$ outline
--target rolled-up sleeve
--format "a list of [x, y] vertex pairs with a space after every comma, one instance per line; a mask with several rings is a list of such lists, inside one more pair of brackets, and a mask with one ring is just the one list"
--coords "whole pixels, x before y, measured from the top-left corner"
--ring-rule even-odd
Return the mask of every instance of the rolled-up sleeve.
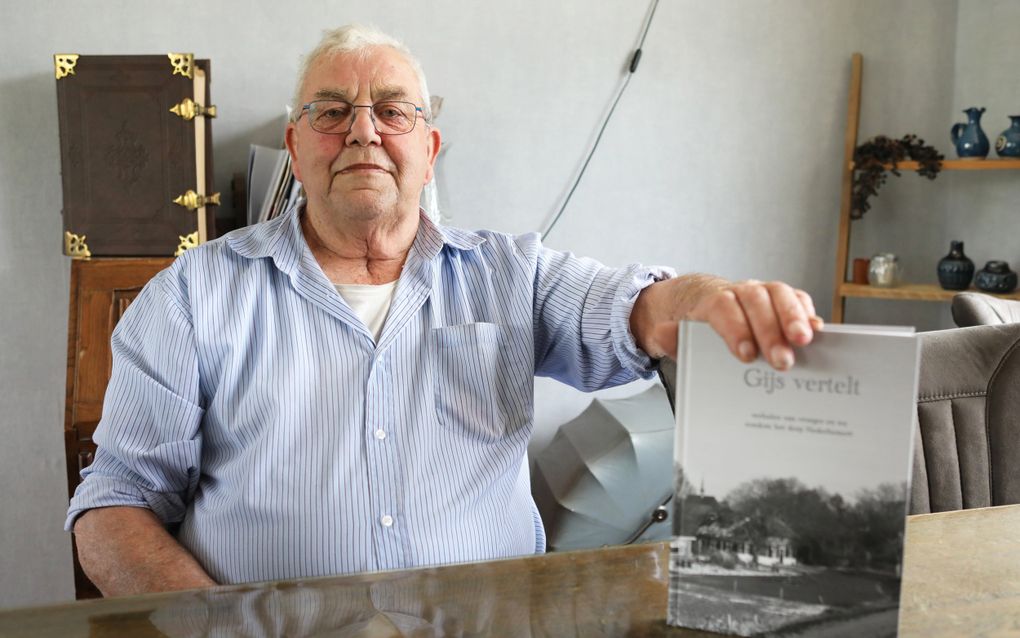
[[553, 377], [583, 391], [591, 391], [628, 382], [640, 377], [648, 378], [656, 371], [655, 364], [648, 355], [639, 349], [630, 328], [631, 311], [641, 291], [654, 282], [675, 276], [675, 271], [664, 267], [647, 267], [637, 264], [619, 268], [606, 267], [596, 261], [549, 249], [540, 245], [537, 235], [527, 235], [517, 238], [518, 246], [524, 253], [533, 255], [535, 267], [534, 292], [534, 317], [536, 360], [536, 374]]
[[175, 279], [178, 275], [171, 269], [160, 274], [147, 285], [129, 307], [115, 329], [112, 338], [112, 373], [104, 400], [102, 417], [93, 437], [97, 447], [94, 462], [82, 471], [82, 481], [70, 503], [65, 529], [70, 530], [78, 516], [89, 509], [112, 506], [131, 506], [151, 509], [165, 524], [180, 522], [198, 483], [202, 445], [200, 425], [203, 414], [198, 381], [198, 363], [186, 292]]

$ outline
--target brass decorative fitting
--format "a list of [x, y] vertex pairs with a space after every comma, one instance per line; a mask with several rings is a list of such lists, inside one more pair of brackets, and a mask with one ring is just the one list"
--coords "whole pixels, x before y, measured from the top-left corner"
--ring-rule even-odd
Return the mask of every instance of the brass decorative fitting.
[[178, 236], [180, 241], [180, 242], [174, 255], [176, 257], [180, 256], [183, 252], [199, 245], [199, 235], [198, 230], [185, 236]]
[[69, 256], [73, 259], [88, 260], [91, 258], [91, 253], [85, 241], [86, 235], [79, 236], [68, 231], [65, 231], [64, 242], [64, 254]]
[[173, 202], [190, 210], [195, 210], [204, 206], [221, 204], [220, 193], [217, 192], [207, 196], [198, 194], [194, 191], [189, 189], [188, 191], [174, 199]]
[[189, 79], [193, 79], [194, 54], [190, 53], [168, 53], [168, 57], [172, 65], [173, 69], [172, 75], [182, 75]]
[[217, 117], [217, 109], [215, 105], [211, 105], [207, 107], [201, 105], [195, 102], [190, 98], [185, 98], [182, 102], [168, 109], [188, 122], [197, 116], [213, 118]]
[[77, 61], [80, 56], [77, 54], [54, 54], [55, 77], [59, 80], [69, 75], [74, 75]]

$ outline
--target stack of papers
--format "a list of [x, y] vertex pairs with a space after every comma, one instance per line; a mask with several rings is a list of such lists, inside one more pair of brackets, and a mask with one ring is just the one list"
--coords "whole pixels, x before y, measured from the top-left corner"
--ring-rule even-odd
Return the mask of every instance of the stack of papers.
[[272, 219], [291, 207], [301, 195], [301, 184], [294, 177], [291, 170], [291, 158], [286, 149], [276, 149], [258, 145], [250, 145], [248, 176], [248, 198], [247, 221], [249, 225], [266, 221]]

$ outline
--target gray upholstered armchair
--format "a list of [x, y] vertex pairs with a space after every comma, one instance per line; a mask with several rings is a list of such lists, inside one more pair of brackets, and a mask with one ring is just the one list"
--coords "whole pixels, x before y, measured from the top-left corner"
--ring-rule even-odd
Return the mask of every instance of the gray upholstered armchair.
[[957, 326], [966, 327], [1020, 322], [1020, 301], [1005, 299], [979, 293], [966, 292], [955, 295], [952, 301], [951, 308], [953, 319]]
[[912, 514], [1020, 503], [1020, 322], [922, 333], [921, 361], [910, 510]]

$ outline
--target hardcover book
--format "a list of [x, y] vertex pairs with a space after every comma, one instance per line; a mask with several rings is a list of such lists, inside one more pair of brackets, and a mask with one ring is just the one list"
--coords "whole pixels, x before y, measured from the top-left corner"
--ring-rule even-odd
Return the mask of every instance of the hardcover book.
[[76, 257], [103, 256], [169, 256], [214, 236], [214, 214], [205, 208], [219, 202], [218, 194], [213, 193], [211, 128], [210, 120], [216, 113], [209, 100], [209, 60], [195, 60], [188, 54], [111, 56], [54, 55], [58, 107], [63, 195], [64, 253]]
[[896, 635], [902, 551], [911, 466], [919, 345], [912, 330], [846, 326], [825, 327], [809, 346], [796, 350], [797, 364], [786, 372], [777, 372], [760, 359], [746, 365], [731, 355], [724, 341], [705, 323], [681, 322], [677, 378], [673, 540], [670, 546], [668, 624], [734, 635]]

